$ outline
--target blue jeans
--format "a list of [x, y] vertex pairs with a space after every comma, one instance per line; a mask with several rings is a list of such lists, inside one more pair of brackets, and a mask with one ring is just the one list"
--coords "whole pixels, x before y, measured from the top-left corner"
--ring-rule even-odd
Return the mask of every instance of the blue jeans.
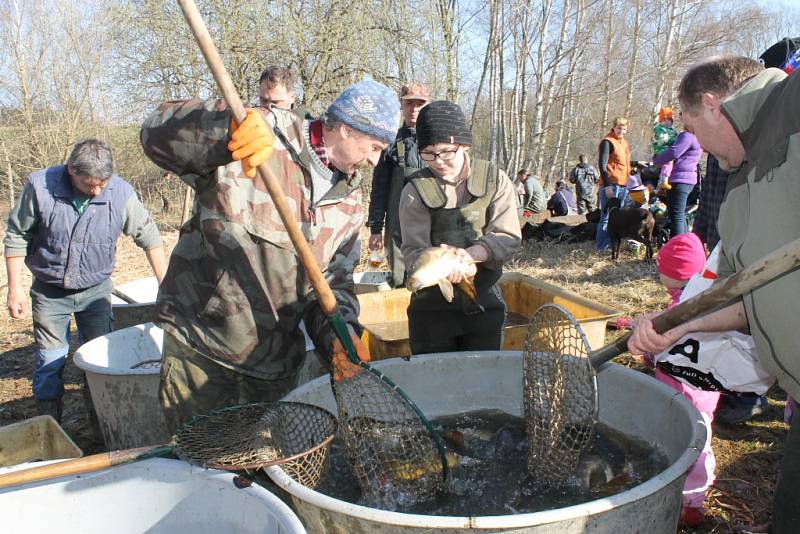
[[72, 314], [74, 314], [81, 344], [111, 331], [111, 312], [110, 295], [112, 284], [109, 279], [96, 286], [82, 290], [69, 290], [34, 280], [30, 292], [34, 332], [36, 367], [33, 377], [33, 395], [36, 400], [56, 400], [64, 394], [63, 372], [69, 350], [69, 325]]
[[686, 207], [687, 199], [695, 184], [677, 183], [671, 183], [672, 188], [668, 191], [666, 200], [670, 227], [670, 238], [688, 232], [688, 226], [686, 220]]
[[[608, 214], [605, 208], [606, 204], [609, 199], [606, 196], [605, 187], [600, 187], [598, 195], [599, 197], [599, 205], [601, 212], [601, 217], [597, 227], [596, 238], [596, 247], [598, 251], [606, 251], [610, 249], [611, 241], [610, 236], [607, 230], [608, 220]], [[621, 204], [623, 204], [627, 195], [627, 189], [623, 186], [616, 185], [606, 186], [612, 188], [613, 196], [619, 199]]]

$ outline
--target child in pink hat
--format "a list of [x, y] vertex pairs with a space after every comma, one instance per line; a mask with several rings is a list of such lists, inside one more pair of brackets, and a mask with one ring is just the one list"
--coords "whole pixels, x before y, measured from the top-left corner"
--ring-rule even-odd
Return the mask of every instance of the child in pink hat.
[[[681, 393], [690, 400], [702, 415], [706, 427], [707, 435], [705, 445], [697, 460], [688, 473], [684, 486], [681, 525], [688, 526], [696, 526], [702, 523], [705, 512], [704, 503], [707, 491], [715, 480], [715, 459], [711, 446], [711, 426], [720, 393], [716, 391], [705, 391], [677, 380], [657, 367], [655, 374], [656, 378]], [[658, 252], [657, 263], [661, 283], [668, 291], [672, 300], [668, 309], [677, 305], [683, 289], [691, 277], [704, 271], [706, 256], [703, 244], [695, 233], [684, 233], [671, 238]]]

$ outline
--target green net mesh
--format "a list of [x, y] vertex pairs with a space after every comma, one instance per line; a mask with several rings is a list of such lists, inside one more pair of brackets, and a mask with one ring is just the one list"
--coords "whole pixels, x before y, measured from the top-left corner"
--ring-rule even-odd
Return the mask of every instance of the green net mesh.
[[329, 464], [328, 448], [336, 432], [336, 421], [333, 414], [319, 407], [301, 403], [277, 402], [273, 403], [260, 403], [229, 407], [195, 417], [176, 434], [176, 452], [178, 456], [192, 463], [208, 467], [235, 470], [253, 470], [280, 463], [283, 469], [298, 482], [310, 487], [317, 487]]
[[559, 485], [565, 483], [577, 466], [581, 453], [591, 445], [597, 413], [597, 392], [595, 375], [588, 358], [589, 346], [580, 326], [573, 316], [559, 306], [547, 304], [541, 307], [535, 314], [530, 323], [523, 353], [524, 403], [525, 424], [529, 443], [528, 470], [533, 479], [545, 485]]
[[358, 482], [365, 500], [369, 505], [391, 510], [404, 509], [417, 503], [431, 500], [442, 487], [444, 465], [435, 441], [418, 415], [400, 394], [370, 371], [363, 369], [352, 377], [339, 380], [333, 383], [338, 409], [341, 436], [348, 462]]

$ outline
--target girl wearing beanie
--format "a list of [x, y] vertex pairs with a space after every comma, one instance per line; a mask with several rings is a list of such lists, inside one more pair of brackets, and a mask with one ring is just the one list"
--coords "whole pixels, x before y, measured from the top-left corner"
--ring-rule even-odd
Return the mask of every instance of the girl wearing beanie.
[[402, 235], [402, 252], [408, 273], [415, 272], [417, 258], [427, 248], [444, 246], [453, 250], [457, 258], [447, 278], [453, 285], [474, 275], [477, 303], [457, 289], [452, 302], [447, 302], [437, 286], [422, 289], [412, 295], [408, 310], [410, 345], [413, 354], [454, 351], [500, 349], [505, 315], [505, 305], [497, 283], [502, 273], [502, 266], [520, 246], [521, 238], [514, 188], [507, 175], [490, 162], [469, 158], [472, 136], [459, 105], [446, 101], [434, 101], [420, 111], [416, 128], [420, 156], [429, 166], [412, 175], [402, 192], [399, 212]]
[[[691, 468], [684, 484], [681, 526], [697, 526], [702, 522], [705, 514], [704, 503], [707, 491], [715, 480], [715, 459], [711, 444], [711, 425], [720, 395], [718, 391], [705, 391], [680, 381], [666, 373], [659, 365], [655, 372], [656, 378], [681, 393], [690, 400], [702, 415], [707, 433], [705, 445], [697, 460]], [[693, 233], [685, 233], [672, 238], [658, 251], [657, 264], [661, 283], [667, 290], [672, 300], [668, 309], [677, 305], [684, 288], [692, 277], [703, 272], [706, 259], [704, 247], [698, 236]]]
[[[684, 485], [680, 526], [696, 527], [703, 523], [706, 493], [715, 480], [715, 460], [711, 445], [711, 424], [721, 394], [755, 396], [764, 394], [776, 380], [761, 366], [752, 336], [738, 331], [693, 331], [687, 326], [688, 332], [658, 354], [645, 354], [645, 361], [650, 365], [656, 364], [655, 378], [686, 396], [701, 414], [706, 431], [706, 442], [697, 460], [688, 473]], [[672, 298], [670, 308], [695, 296], [710, 287], [718, 277], [721, 247], [717, 246], [706, 259], [704, 248], [697, 234], [687, 233], [672, 238], [659, 251], [657, 261], [660, 279]]]

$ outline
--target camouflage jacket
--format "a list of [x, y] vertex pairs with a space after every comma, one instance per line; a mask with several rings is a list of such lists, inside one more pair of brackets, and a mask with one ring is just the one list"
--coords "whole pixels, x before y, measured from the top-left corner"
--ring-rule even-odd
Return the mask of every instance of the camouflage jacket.
[[[275, 380], [292, 375], [301, 364], [305, 349], [304, 337], [298, 326], [302, 318], [317, 348], [326, 355], [334, 337], [313, 295], [312, 289], [276, 210], [260, 179], [246, 179], [238, 162], [232, 162], [227, 147], [231, 115], [222, 101], [189, 101], [163, 103], [142, 125], [141, 142], [147, 156], [158, 165], [181, 176], [196, 192], [195, 216], [182, 228], [157, 300], [159, 325], [204, 355], [225, 366], [254, 377]], [[358, 303], [353, 292], [352, 270], [360, 255], [359, 231], [363, 216], [359, 174], [348, 176], [325, 168], [308, 147], [309, 122], [291, 112], [273, 109], [260, 109], [276, 135], [275, 152], [267, 161], [281, 185], [318, 262], [336, 296], [343, 318], [357, 329]], [[322, 179], [334, 184], [321, 198], [315, 198], [313, 182]]]

